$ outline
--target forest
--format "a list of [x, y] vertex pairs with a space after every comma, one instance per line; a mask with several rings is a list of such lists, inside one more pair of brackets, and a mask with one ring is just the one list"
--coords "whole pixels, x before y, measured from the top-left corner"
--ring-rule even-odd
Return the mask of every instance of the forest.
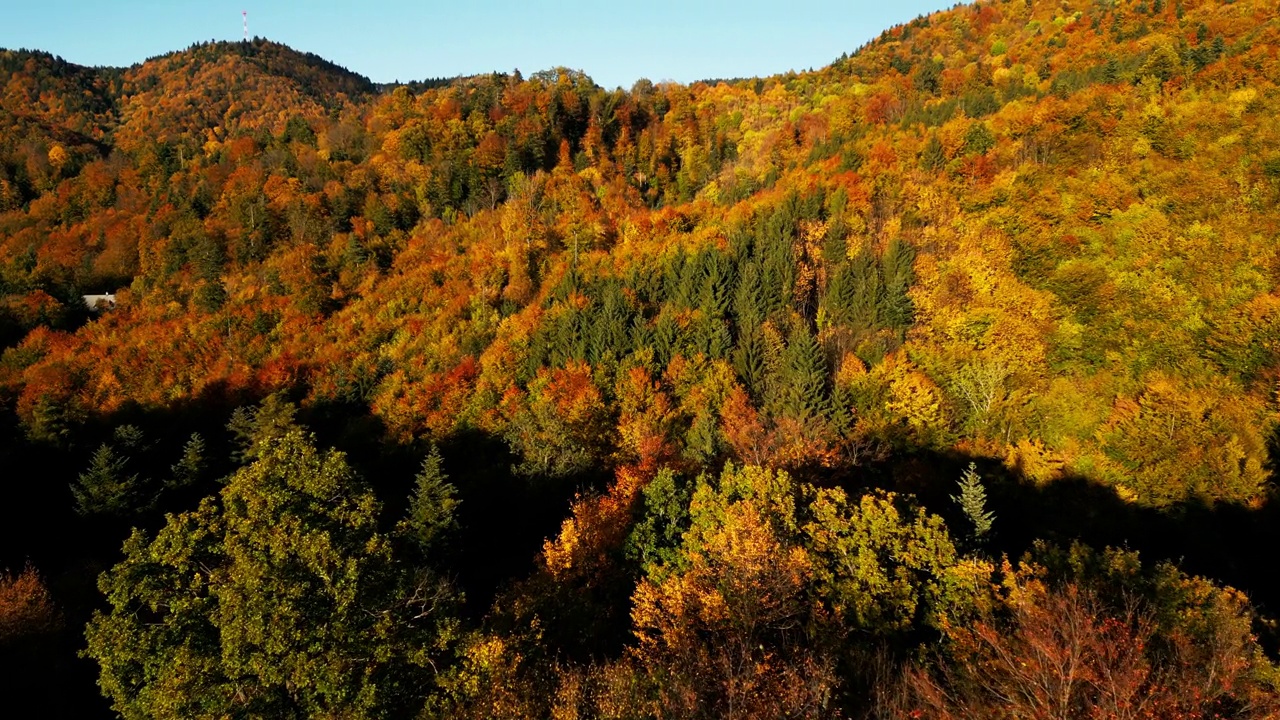
[[0, 50], [0, 688], [11, 705], [59, 718], [933, 719], [1280, 719], [1280, 212], [1280, 14], [1265, 0], [977, 0], [900, 25], [813, 72], [607, 90], [571, 68], [434, 79], [392, 87], [267, 39], [199, 44], [125, 68], [85, 68], [39, 50]]

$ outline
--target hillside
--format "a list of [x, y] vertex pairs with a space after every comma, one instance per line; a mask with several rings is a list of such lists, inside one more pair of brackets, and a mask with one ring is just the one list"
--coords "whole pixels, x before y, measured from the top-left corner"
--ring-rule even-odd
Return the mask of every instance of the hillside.
[[[979, 2], [917, 19], [815, 72], [685, 86], [644, 82], [609, 92], [577, 70], [482, 76], [385, 89], [319, 58], [264, 41], [201, 45], [124, 69], [83, 69], [36, 52], [0, 53], [7, 80], [0, 113], [0, 392], [7, 431], [0, 459], [39, 459], [47, 472], [9, 483], [0, 558], [42, 568], [77, 626], [94, 606], [90, 576], [117, 563], [129, 527], [145, 529], [102, 585], [116, 611], [98, 615], [88, 641], [117, 713], [156, 716], [159, 688], [217, 713], [314, 714], [357, 695], [369, 715], [520, 716], [770, 717], [983, 715], [1004, 681], [989, 658], [1033, 646], [1048, 617], [1111, 616], [1096, 645], [1132, 648], [1146, 707], [1097, 717], [1273, 717], [1276, 583], [1267, 554], [1277, 538], [1274, 462], [1280, 341], [1280, 128], [1280, 20], [1263, 1], [1072, 0], [1054, 3]], [[253, 628], [218, 626], [224, 657], [206, 688], [149, 664], [172, 650], [127, 621], [125, 609], [156, 604], [123, 579], [162, 566], [181, 574], [200, 552], [237, 569], [192, 597], [259, 616], [240, 572], [275, 577], [235, 543], [293, 511], [325, 530], [326, 553], [365, 547], [378, 592], [400, 598], [394, 567], [448, 579], [448, 620], [350, 630], [385, 643], [386, 675], [308, 677], [307, 693], [282, 693], [300, 680], [262, 680], [261, 657], [311, 673], [288, 649], [254, 654]], [[994, 524], [975, 535], [982, 502], [952, 502], [966, 467], [985, 484]], [[264, 683], [250, 711], [219, 694], [249, 675]], [[118, 289], [115, 310], [89, 314], [79, 295]], [[1119, 701], [1115, 687], [1073, 699], [1073, 713]], [[350, 492], [350, 506], [280, 504]], [[1194, 674], [1217, 662], [1235, 669], [1232, 682]], [[277, 558], [300, 539], [259, 539]], [[291, 615], [298, 634], [334, 622]], [[404, 695], [392, 675], [432, 689]]]

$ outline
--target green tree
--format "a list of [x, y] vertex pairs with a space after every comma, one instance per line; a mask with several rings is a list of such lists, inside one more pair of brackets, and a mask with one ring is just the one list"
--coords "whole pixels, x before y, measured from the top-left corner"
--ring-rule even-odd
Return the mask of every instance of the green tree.
[[785, 412], [792, 417], [802, 420], [825, 416], [829, 409], [826, 362], [821, 349], [814, 336], [801, 326], [794, 331], [786, 350], [785, 389], [783, 400]]
[[915, 257], [914, 249], [903, 241], [896, 239], [888, 244], [881, 259], [884, 281], [884, 306], [883, 319], [891, 328], [905, 331], [914, 321], [914, 307], [908, 293], [915, 279], [913, 266]]
[[108, 443], [103, 443], [94, 453], [88, 467], [71, 486], [76, 512], [82, 515], [125, 515], [137, 510], [142, 495], [139, 476], [127, 472], [129, 458], [118, 453]]
[[627, 538], [626, 553], [629, 558], [638, 562], [646, 572], [650, 572], [662, 565], [669, 565], [677, 561], [681, 538], [688, 525], [691, 488], [668, 468], [662, 468], [642, 491], [642, 515]]
[[257, 408], [240, 407], [234, 411], [227, 427], [233, 436], [236, 448], [233, 452], [233, 459], [241, 463], [249, 462], [257, 458], [262, 449], [288, 432], [298, 428], [295, 418], [296, 407], [286, 399], [283, 393], [274, 393], [262, 401]]
[[100, 577], [99, 587], [107, 596], [109, 609], [95, 613], [87, 628], [87, 655], [100, 664], [99, 686], [121, 716], [131, 718], [244, 717], [248, 718], [383, 717], [406, 714], [419, 706], [431, 680], [432, 659], [455, 634], [448, 588], [435, 579], [421, 580], [392, 559], [390, 541], [377, 530], [378, 502], [359, 482], [341, 452], [317, 450], [308, 435], [294, 428], [270, 444], [259, 445], [255, 461], [232, 476], [219, 496], [204, 499], [196, 510], [171, 516], [153, 540], [137, 529], [124, 545], [125, 559]]
[[193, 433], [184, 446], [182, 455], [176, 463], [171, 466], [171, 475], [168, 485], [172, 487], [186, 487], [195, 484], [200, 478], [205, 469], [207, 463], [205, 445], [203, 438], [199, 433]]
[[921, 165], [923, 169], [933, 171], [939, 170], [946, 165], [946, 159], [945, 150], [941, 142], [936, 133], [930, 136], [930, 138], [922, 152], [921, 157]]
[[448, 480], [448, 475], [444, 472], [443, 459], [437, 446], [433, 445], [416, 478], [415, 488], [410, 497], [407, 517], [401, 521], [398, 530], [424, 552], [429, 550], [456, 524], [455, 513], [460, 502], [456, 496], [456, 489]]
[[975, 122], [965, 135], [965, 153], [981, 155], [986, 153], [995, 146], [995, 138], [990, 129], [984, 122]]
[[976, 470], [976, 464], [971, 461], [958, 483], [960, 490], [959, 494], [950, 497], [959, 506], [972, 527], [972, 535], [975, 541], [981, 541], [991, 529], [994, 521], [994, 514], [986, 509], [986, 493], [980, 477]]

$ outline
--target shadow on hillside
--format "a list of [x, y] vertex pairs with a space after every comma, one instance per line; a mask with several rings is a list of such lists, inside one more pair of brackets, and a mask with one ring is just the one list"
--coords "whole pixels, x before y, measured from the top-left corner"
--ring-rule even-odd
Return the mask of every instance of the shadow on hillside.
[[[10, 406], [0, 412], [0, 467], [6, 468], [0, 488], [0, 569], [20, 570], [28, 560], [39, 569], [65, 619], [57, 634], [0, 648], [0, 689], [6, 696], [29, 698], [53, 716], [110, 717], [107, 705], [95, 688], [96, 665], [76, 655], [84, 646], [82, 630], [93, 610], [105, 605], [96, 588], [97, 575], [119, 560], [121, 547], [132, 526], [154, 533], [164, 522], [164, 514], [188, 510], [221, 487], [219, 480], [234, 472], [233, 441], [225, 425], [236, 407], [253, 405], [262, 398], [214, 384], [199, 396], [161, 409], [129, 407], [90, 419], [65, 446], [28, 441]], [[543, 540], [557, 532], [576, 492], [602, 486], [609, 476], [604, 472], [557, 478], [518, 476], [512, 470], [515, 460], [502, 439], [479, 432], [462, 432], [441, 445], [446, 470], [459, 495], [458, 528], [445, 552], [446, 569], [466, 595], [466, 614], [478, 620], [505, 587], [532, 574]], [[88, 465], [93, 451], [124, 423], [140, 428], [152, 450], [127, 469], [145, 478], [163, 479], [193, 432], [205, 438], [208, 466], [198, 486], [165, 495], [162, 505], [122, 518], [87, 518], [75, 514], [70, 485]], [[387, 531], [404, 515], [416, 475], [430, 447], [425, 442], [406, 445], [394, 442], [383, 423], [362, 406], [329, 404], [300, 408], [296, 419], [315, 434], [320, 447], [339, 447], [383, 503]]]
[[[64, 631], [40, 647], [16, 654], [0, 647], [0, 667], [8, 693], [46, 700], [53, 715], [106, 716], [106, 706], [94, 688], [95, 667], [74, 655], [83, 645], [81, 630], [91, 611], [103, 603], [95, 587], [97, 574], [118, 560], [121, 544], [130, 526], [139, 525], [153, 533], [163, 522], [163, 513], [187, 510], [220, 486], [217, 480], [233, 472], [232, 439], [224, 427], [236, 407], [253, 404], [261, 398], [212, 385], [201, 396], [161, 410], [132, 407], [95, 419], [77, 431], [70, 449], [26, 441], [10, 409], [0, 414], [0, 466], [8, 470], [0, 487], [0, 567], [19, 569], [28, 558], [43, 572], [66, 618]], [[1095, 547], [1114, 546], [1138, 550], [1145, 561], [1171, 560], [1187, 571], [1245, 590], [1264, 615], [1280, 615], [1280, 580], [1274, 550], [1280, 546], [1280, 514], [1274, 501], [1259, 508], [1191, 503], [1159, 510], [1123, 501], [1110, 488], [1076, 477], [1038, 485], [994, 462], [976, 458], [996, 520], [989, 551], [1017, 559], [1039, 538], [1063, 544], [1078, 540]], [[478, 620], [503, 590], [531, 576], [543, 541], [556, 534], [577, 492], [604, 488], [612, 473], [607, 469], [569, 477], [524, 477], [513, 472], [514, 458], [501, 438], [477, 431], [455, 434], [440, 446], [446, 469], [460, 496], [459, 527], [445, 556], [448, 571], [467, 595], [466, 615]], [[193, 431], [205, 437], [210, 464], [202, 483], [133, 518], [90, 520], [74, 514], [69, 484], [84, 470], [94, 449], [120, 424], [136, 424], [159, 450], [147, 465], [129, 470], [156, 478], [164, 475]], [[301, 408], [297, 419], [316, 434], [320, 447], [339, 447], [382, 500], [387, 530], [404, 514], [417, 472], [430, 447], [424, 443], [400, 444], [365, 406], [334, 403]], [[878, 487], [912, 495], [956, 529], [965, 525], [951, 496], [970, 457], [917, 451], [868, 466], [839, 471], [796, 472], [802, 479], [856, 490]], [[626, 614], [618, 606], [608, 628], [626, 636]], [[1277, 651], [1276, 637], [1263, 635], [1264, 646], [1274, 655]], [[626, 589], [605, 604], [628, 603]]]
[[[1039, 539], [1065, 545], [1076, 540], [1096, 548], [1111, 546], [1138, 551], [1145, 564], [1166, 559], [1190, 574], [1201, 575], [1246, 592], [1262, 615], [1274, 617], [1280, 614], [1280, 514], [1274, 498], [1256, 509], [1228, 503], [1189, 502], [1163, 508], [1149, 507], [1122, 500], [1113, 489], [1082, 477], [1065, 477], [1040, 485], [988, 459], [929, 453], [920, 453], [869, 469], [865, 477], [871, 485], [914, 495], [926, 508], [943, 516], [953, 529], [966, 526], [952, 495], [958, 492], [957, 482], [970, 461], [976, 462], [988, 493], [988, 508], [996, 515], [989, 552], [1017, 559]], [[1261, 628], [1264, 645], [1273, 656], [1280, 652], [1279, 639]]]

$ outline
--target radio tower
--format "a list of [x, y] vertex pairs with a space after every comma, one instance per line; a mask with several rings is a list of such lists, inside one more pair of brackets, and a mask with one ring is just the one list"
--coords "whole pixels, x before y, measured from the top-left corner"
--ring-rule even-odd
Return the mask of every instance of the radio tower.
[[249, 42], [249, 33], [247, 17], [247, 11], [242, 11], [243, 21], [243, 38], [245, 42]]

